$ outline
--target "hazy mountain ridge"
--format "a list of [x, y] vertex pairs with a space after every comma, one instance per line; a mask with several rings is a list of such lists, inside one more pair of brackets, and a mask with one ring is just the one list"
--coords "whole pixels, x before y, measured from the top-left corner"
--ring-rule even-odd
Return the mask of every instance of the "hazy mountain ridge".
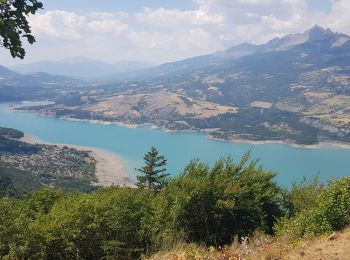
[[111, 80], [119, 74], [143, 69], [155, 66], [155, 64], [150, 62], [142, 61], [121, 61], [113, 63], [110, 63], [98, 60], [95, 60], [83, 57], [73, 57], [69, 58], [66, 58], [59, 61], [42, 61], [26, 64], [20, 64], [12, 66], [11, 69], [20, 72], [24, 73], [45, 72], [51, 74], [57, 74], [64, 75], [70, 77], [78, 78], [88, 80]]
[[62, 90], [66, 90], [73, 91], [72, 89], [73, 85], [75, 88], [88, 84], [80, 80], [60, 75], [52, 75], [45, 73], [39, 72], [27, 75], [20, 74], [0, 65], [0, 101], [15, 101], [35, 99], [42, 99], [53, 98], [58, 93], [62, 94]]
[[[231, 69], [239, 66], [246, 61], [249, 62], [249, 59], [253, 59], [263, 55], [282, 52], [299, 51], [302, 49], [309, 51], [308, 47], [322, 43], [322, 44], [318, 46], [317, 51], [329, 51], [335, 53], [340, 50], [350, 51], [350, 37], [344, 34], [338, 33], [334, 33], [328, 29], [324, 29], [318, 26], [314, 26], [314, 27], [302, 33], [288, 35], [281, 38], [276, 38], [262, 45], [257, 45], [246, 43], [236, 46], [234, 46], [224, 51], [217, 52], [212, 54], [205, 55], [179, 61], [168, 63], [129, 75], [136, 78], [140, 76], [157, 78], [158, 77], [163, 77], [167, 75], [176, 75], [177, 73], [202, 72], [206, 72], [207, 69], [223, 69], [228, 67]], [[266, 56], [260, 58], [267, 58]]]
[[42, 72], [34, 72], [36, 73], [26, 75], [15, 72], [5, 67], [0, 65], [0, 85], [17, 86], [21, 85], [22, 86], [33, 84], [50, 84], [54, 83], [56, 84], [69, 83], [69, 84], [73, 83], [77, 83], [81, 82], [80, 80], [65, 76], [56, 74], [50, 74]]

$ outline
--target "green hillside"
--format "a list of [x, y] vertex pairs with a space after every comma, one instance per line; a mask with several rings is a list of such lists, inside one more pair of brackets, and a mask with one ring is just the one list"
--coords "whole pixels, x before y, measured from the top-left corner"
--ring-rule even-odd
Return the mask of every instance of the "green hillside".
[[[219, 160], [212, 168], [198, 161], [192, 161], [179, 177], [172, 179], [161, 191], [142, 188], [113, 187], [104, 188], [90, 194], [74, 193], [63, 193], [59, 190], [46, 189], [33, 193], [26, 199], [18, 200], [7, 198], [0, 198], [0, 257], [16, 259], [137, 259], [150, 257], [155, 254], [155, 259], [216, 259], [209, 256], [223, 257], [221, 259], [236, 259], [236, 252], [241, 252], [243, 259], [253, 255], [248, 246], [259, 241], [272, 246], [273, 241], [287, 241], [288, 248], [294, 248], [300, 244], [301, 238], [313, 237], [343, 229], [350, 224], [350, 178], [346, 177], [338, 180], [331, 181], [326, 185], [319, 183], [317, 179], [292, 185], [288, 190], [277, 185], [274, 179], [276, 175], [256, 165], [256, 161], [250, 161], [248, 155], [236, 163], [228, 159]], [[281, 243], [277, 242], [276, 252], [272, 251], [264, 258], [280, 257], [284, 247]], [[231, 247], [232, 242], [240, 251], [234, 251]]]

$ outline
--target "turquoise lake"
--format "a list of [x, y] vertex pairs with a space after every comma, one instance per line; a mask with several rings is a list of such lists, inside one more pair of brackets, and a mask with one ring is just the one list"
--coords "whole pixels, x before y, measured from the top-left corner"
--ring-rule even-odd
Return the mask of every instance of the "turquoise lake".
[[135, 175], [134, 168], [142, 165], [143, 156], [153, 145], [168, 158], [168, 170], [173, 175], [179, 174], [191, 159], [197, 158], [211, 165], [221, 157], [231, 155], [235, 161], [239, 161], [244, 153], [252, 149], [252, 159], [260, 159], [260, 163], [264, 165], [265, 169], [277, 172], [277, 179], [280, 184], [288, 186], [292, 181], [300, 180], [305, 176], [312, 176], [318, 174], [322, 180], [326, 180], [330, 177], [335, 178], [350, 175], [350, 149], [337, 147], [324, 147], [315, 149], [305, 148], [298, 148], [280, 144], [272, 144], [254, 145], [242, 143], [234, 143], [211, 140], [204, 134], [191, 132], [173, 132], [169, 133], [159, 129], [154, 130], [148, 127], [134, 128], [129, 128], [113, 125], [94, 124], [86, 122], [79, 122], [50, 118], [28, 113], [12, 113], [7, 111], [8, 104], [2, 103], [0, 107], [0, 126], [15, 128], [33, 136], [38, 139], [46, 142], [70, 144], [102, 148], [119, 156], [123, 161], [131, 176]]

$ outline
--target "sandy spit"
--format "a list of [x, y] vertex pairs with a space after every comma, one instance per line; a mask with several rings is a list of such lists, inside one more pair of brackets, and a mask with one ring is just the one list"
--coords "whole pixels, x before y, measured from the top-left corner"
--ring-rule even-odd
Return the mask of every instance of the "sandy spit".
[[64, 147], [64, 146], [76, 149], [90, 152], [90, 155], [94, 157], [96, 161], [96, 175], [99, 181], [93, 185], [108, 187], [106, 186], [116, 185], [134, 187], [134, 183], [133, 183], [124, 166], [122, 160], [118, 156], [103, 149], [99, 148], [81, 146], [75, 145], [59, 144], [44, 142], [36, 139], [30, 135], [26, 135], [20, 140], [27, 143], [35, 144], [39, 144], [56, 145], [60, 147]]

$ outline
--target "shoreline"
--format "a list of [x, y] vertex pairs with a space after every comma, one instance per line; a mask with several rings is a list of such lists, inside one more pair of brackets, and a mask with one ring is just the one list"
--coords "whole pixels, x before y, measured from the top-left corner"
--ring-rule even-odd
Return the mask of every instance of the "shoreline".
[[[73, 121], [78, 122], [87, 122], [92, 124], [111, 125], [115, 125], [123, 127], [132, 129], [141, 128], [147, 126], [152, 130], [162, 130], [167, 133], [183, 133], [193, 132], [205, 134], [209, 140], [212, 140], [225, 142], [247, 144], [255, 145], [274, 144], [286, 145], [291, 147], [298, 148], [312, 149], [329, 148], [341, 148], [350, 149], [350, 143], [341, 142], [337, 141], [321, 141], [316, 144], [306, 145], [308, 144], [296, 144], [291, 142], [280, 140], [271, 140], [255, 141], [247, 139], [234, 139], [236, 138], [228, 139], [214, 137], [210, 135], [210, 131], [214, 129], [194, 129], [180, 130], [168, 129], [163, 126], [159, 126], [151, 123], [135, 124], [121, 122], [115, 121], [109, 121], [89, 119], [81, 119], [69, 117], [57, 117], [36, 111], [31, 111], [29, 110], [25, 112], [33, 113], [41, 116], [55, 118], [61, 120]], [[23, 112], [12, 109], [8, 112]]]
[[210, 135], [208, 135], [208, 139], [217, 141], [235, 143], [247, 144], [256, 145], [277, 144], [289, 146], [295, 148], [315, 149], [326, 148], [339, 148], [350, 149], [350, 143], [339, 142], [335, 141], [322, 141], [315, 144], [308, 145], [298, 144], [280, 140], [271, 140], [255, 141], [247, 139], [222, 139], [214, 137]]
[[121, 159], [116, 155], [103, 149], [99, 148], [89, 147], [76, 145], [64, 144], [59, 144], [47, 142], [42, 141], [37, 139], [30, 135], [26, 135], [20, 139], [23, 142], [32, 144], [55, 145], [59, 147], [67, 147], [89, 152], [91, 156], [95, 158], [96, 162], [96, 176], [99, 181], [91, 185], [107, 187], [114, 185], [117, 185], [129, 187], [134, 187], [134, 184], [127, 172], [125, 168]]
[[[150, 130], [161, 130], [167, 133], [198, 133], [205, 134], [209, 140], [213, 140], [217, 141], [234, 143], [249, 144], [253, 145], [276, 144], [284, 145], [296, 148], [314, 149], [327, 148], [339, 148], [350, 149], [350, 143], [341, 142], [337, 141], [321, 141], [316, 144], [310, 144], [312, 145], [304, 144], [294, 144], [296, 143], [280, 140], [271, 140], [255, 141], [247, 139], [231, 139], [217, 138], [210, 135], [210, 131], [218, 129], [192, 129], [180, 130], [168, 129], [163, 126], [158, 126], [152, 123], [134, 124], [123, 123], [123, 122], [97, 120], [79, 119], [67, 117], [59, 117], [61, 118], [53, 117], [62, 120], [82, 122], [86, 122], [94, 124], [111, 125], [115, 125], [123, 127], [130, 128], [134, 129], [143, 127], [148, 126]], [[41, 116], [46, 116], [48, 115], [37, 113]]]

